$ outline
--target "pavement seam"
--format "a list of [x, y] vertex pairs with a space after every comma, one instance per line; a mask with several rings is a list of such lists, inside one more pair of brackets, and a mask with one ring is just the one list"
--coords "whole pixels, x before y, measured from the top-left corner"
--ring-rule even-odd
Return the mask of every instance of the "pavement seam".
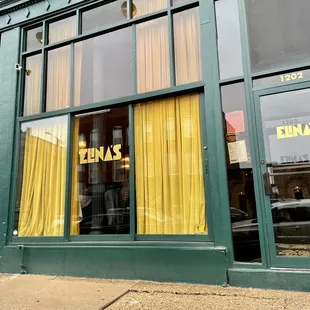
[[133, 287], [141, 281], [138, 281], [138, 282], [131, 284], [133, 285], [129, 288], [123, 293], [118, 296], [117, 296], [112, 300], [102, 307], [98, 309], [100, 310], [103, 310], [108, 308], [109, 307], [121, 298], [128, 294], [131, 291], [132, 287]]
[[129, 292], [140, 294], [172, 294], [176, 295], [193, 296], [211, 296], [230, 297], [244, 297], [253, 299], [264, 300], [278, 300], [278, 298], [274, 297], [265, 297], [251, 296], [235, 294], [231, 294], [211, 293], [197, 293], [177, 292], [166, 291], [154, 290], [141, 290], [129, 289]]
[[103, 307], [99, 308], [99, 310], [103, 310], [108, 308], [109, 307], [121, 298], [128, 294], [130, 291], [130, 289], [128, 289], [128, 290], [124, 292], [118, 296], [117, 296], [105, 305]]

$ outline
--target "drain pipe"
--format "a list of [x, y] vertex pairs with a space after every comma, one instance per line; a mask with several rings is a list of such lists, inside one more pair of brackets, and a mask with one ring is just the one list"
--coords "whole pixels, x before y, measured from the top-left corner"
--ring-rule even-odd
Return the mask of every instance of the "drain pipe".
[[26, 267], [24, 263], [24, 257], [25, 249], [24, 245], [18, 245], [17, 247], [20, 251], [21, 249], [21, 261], [20, 266], [21, 268], [20, 273], [22, 274], [26, 274], [28, 273], [26, 269]]

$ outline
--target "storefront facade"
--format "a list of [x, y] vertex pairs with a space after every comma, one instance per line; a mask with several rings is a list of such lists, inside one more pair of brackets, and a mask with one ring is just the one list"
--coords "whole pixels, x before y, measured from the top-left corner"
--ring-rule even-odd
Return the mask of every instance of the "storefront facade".
[[0, 271], [94, 277], [136, 279], [305, 290], [309, 289], [310, 267], [310, 152], [308, 142], [310, 134], [310, 75], [308, 21], [309, 3], [305, 0], [292, 1], [286, 0], [131, 0], [103, 1], [56, 0], [3, 2], [0, 12], [1, 43], [0, 48], [1, 111], [0, 218]]

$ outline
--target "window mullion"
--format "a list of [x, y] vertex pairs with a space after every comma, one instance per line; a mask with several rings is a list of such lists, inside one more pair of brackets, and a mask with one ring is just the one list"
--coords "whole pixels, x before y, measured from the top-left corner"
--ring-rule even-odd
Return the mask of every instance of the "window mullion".
[[127, 19], [129, 20], [133, 18], [133, 12], [132, 8], [133, 10], [133, 5], [132, 0], [127, 0]]
[[42, 44], [43, 44], [42, 52], [42, 56], [41, 81], [41, 94], [40, 98], [41, 102], [40, 106], [41, 105], [40, 109], [41, 113], [45, 112], [45, 100], [46, 96], [45, 92], [46, 88], [46, 81], [45, 76], [46, 78], [47, 64], [47, 60], [45, 48], [44, 48], [47, 42], [47, 24], [44, 20], [43, 25], [43, 32], [42, 36], [43, 40]]
[[133, 45], [132, 43], [133, 53], [133, 77], [134, 81], [133, 85], [134, 89], [134, 94], [136, 95], [138, 92], [137, 74], [137, 45], [136, 26], [134, 23], [132, 26], [132, 37]]
[[74, 98], [75, 86], [75, 65], [75, 58], [74, 43], [71, 43], [70, 63], [70, 108], [74, 107], [74, 103], [75, 97]]
[[169, 41], [169, 52], [170, 76], [170, 86], [172, 87], [176, 85], [175, 71], [174, 46], [174, 35], [173, 18], [171, 10], [169, 8], [168, 15], [168, 29], [169, 35], [168, 33]]
[[77, 24], [76, 27], [77, 35], [80, 35], [82, 32], [82, 13], [80, 9], [77, 9], [76, 12], [76, 20]]
[[129, 177], [130, 193], [129, 195], [130, 199], [129, 203], [130, 211], [130, 235], [131, 235], [133, 240], [134, 240], [136, 231], [136, 200], [135, 191], [136, 193], [135, 186], [135, 164], [134, 131], [134, 107], [131, 103], [131, 105], [129, 105], [129, 160], [130, 164]]
[[71, 209], [71, 189], [72, 167], [72, 158], [77, 154], [73, 154], [73, 144], [72, 142], [74, 138], [73, 135], [73, 126], [74, 116], [71, 114], [69, 114], [68, 128], [67, 137], [67, 148], [66, 169], [66, 184], [65, 199], [64, 220], [64, 239], [65, 241], [69, 241], [70, 237]]
[[[18, 99], [18, 103], [17, 116], [19, 116], [23, 115], [24, 100], [25, 78], [25, 72], [23, 69], [19, 74], [19, 83], [20, 87], [19, 88]], [[23, 29], [21, 36], [21, 45], [20, 49], [21, 53], [22, 53], [25, 47], [25, 43], [26, 39], [25, 31]], [[26, 58], [26, 57], [21, 56], [20, 59], [20, 65], [23, 67], [21, 68], [25, 68]]]

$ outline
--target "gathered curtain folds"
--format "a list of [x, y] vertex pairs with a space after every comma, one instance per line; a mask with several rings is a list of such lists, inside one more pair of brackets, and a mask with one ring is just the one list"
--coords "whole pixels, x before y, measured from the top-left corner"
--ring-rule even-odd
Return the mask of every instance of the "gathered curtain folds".
[[176, 84], [179, 85], [199, 81], [202, 79], [201, 60], [200, 28], [199, 13], [199, 7], [175, 14], [174, 15], [174, 40], [175, 60], [176, 80]]
[[74, 105], [76, 106], [80, 106], [81, 104], [81, 94], [82, 74], [83, 52], [83, 40], [82, 42], [76, 43], [74, 46], [74, 61], [75, 65], [74, 76]]
[[137, 83], [138, 93], [148, 92], [170, 87], [170, 71], [169, 50], [168, 27], [168, 21], [167, 17], [160, 18], [143, 23], [137, 25], [136, 29], [137, 33], [137, 41], [136, 45], [137, 51]]
[[41, 83], [41, 68], [42, 58], [41, 54], [30, 57], [28, 57], [26, 61], [26, 70], [29, 70], [29, 74], [25, 78], [25, 88], [24, 111], [23, 115], [26, 116], [40, 113], [40, 106], [41, 90], [39, 86]]
[[57, 22], [51, 23], [49, 27], [49, 44], [55, 43], [60, 41], [63, 40], [71, 38], [77, 35], [75, 17], [71, 17], [64, 19]]
[[[47, 77], [46, 106], [46, 111], [52, 111], [67, 108], [70, 106], [70, 75], [71, 45], [66, 46], [55, 49], [48, 52]], [[50, 25], [49, 34], [49, 43], [53, 43], [76, 36], [76, 24], [74, 18], [68, 18]]]
[[70, 106], [70, 46], [66, 46], [48, 52], [47, 84], [46, 101], [46, 111], [52, 111], [67, 108]]
[[67, 124], [50, 124], [27, 129], [25, 133], [25, 143], [23, 167], [23, 175], [18, 232], [18, 236], [59, 236], [63, 235], [64, 223], [64, 213], [66, 181]]
[[79, 235], [80, 231], [79, 224], [80, 218], [79, 187], [79, 172], [78, 168], [79, 162], [79, 122], [80, 124], [79, 118], [76, 117], [74, 120], [73, 146], [72, 165], [72, 177], [71, 200], [71, 218], [70, 235]]
[[136, 174], [136, 190], [137, 234], [207, 234], [206, 211], [203, 171], [201, 129], [199, 112], [200, 108], [199, 95], [195, 94], [174, 98], [159, 100], [135, 106], [135, 152]]
[[136, 15], [133, 17], [137, 17], [152, 13], [163, 9], [167, 8], [167, 0], [147, 0], [149, 1], [143, 0], [134, 0], [133, 3], [135, 5], [136, 9]]

